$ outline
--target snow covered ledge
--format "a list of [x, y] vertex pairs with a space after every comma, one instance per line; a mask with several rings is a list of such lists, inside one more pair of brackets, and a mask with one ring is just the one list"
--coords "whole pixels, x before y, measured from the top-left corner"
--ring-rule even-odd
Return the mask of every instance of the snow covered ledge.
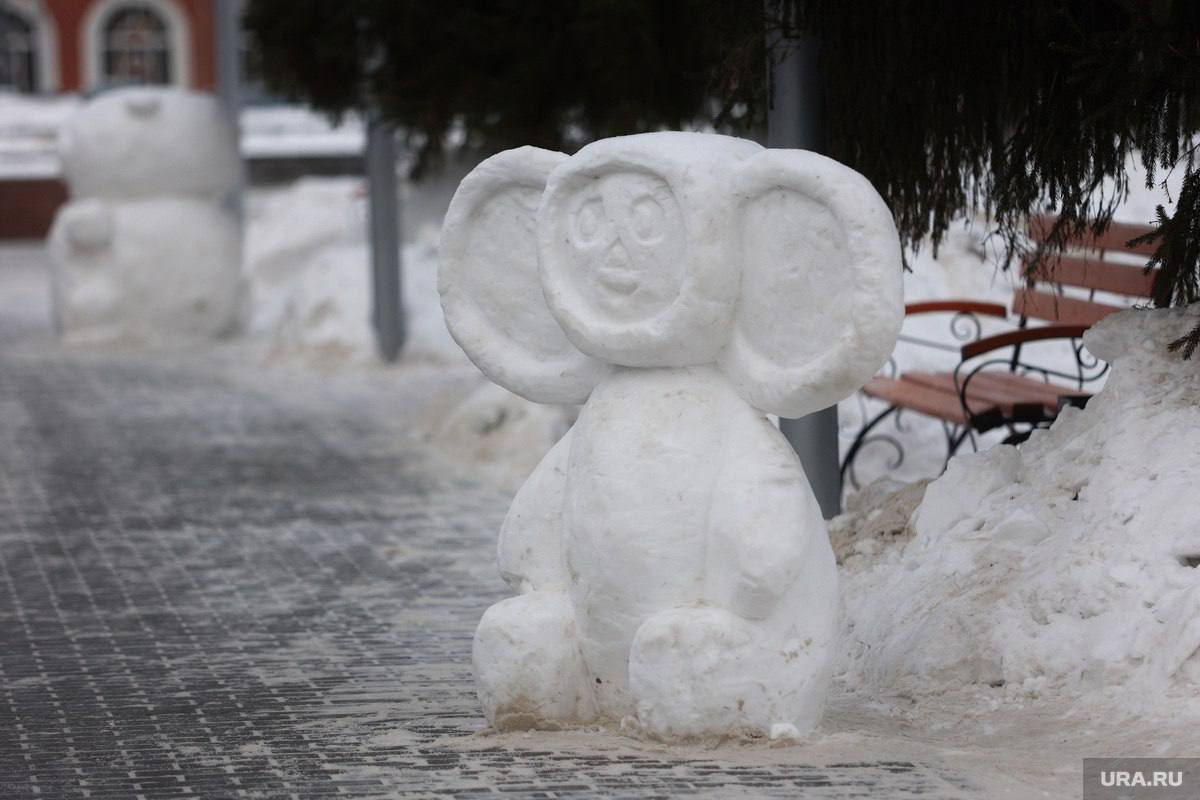
[[876, 371], [894, 347], [902, 316], [899, 242], [887, 207], [863, 177], [833, 161], [805, 151], [766, 151], [753, 142], [708, 134], [656, 133], [597, 141], [572, 156], [530, 148], [508, 151], [485, 161], [463, 181], [447, 213], [440, 250], [439, 287], [449, 329], [469, 357], [492, 381], [537, 403], [584, 403], [576, 424], [550, 451], [518, 493], [500, 532], [499, 567], [516, 595], [489, 608], [479, 625], [472, 652], [479, 695], [490, 723], [501, 729], [564, 727], [602, 719], [664, 739], [745, 734], [794, 737], [811, 731], [821, 715], [836, 647], [838, 595], [834, 559], [818, 507], [794, 452], [763, 412], [798, 415], [826, 407], [854, 391]]
[[1200, 534], [1200, 496], [1194, 484], [1200, 469], [1200, 364], [1167, 352], [1166, 344], [1194, 327], [1200, 308], [1169, 310], [1130, 310], [1108, 317], [1084, 337], [1089, 350], [1114, 365], [1108, 383], [1084, 410], [1066, 409], [1050, 430], [1037, 433], [1019, 449], [1007, 446], [955, 458], [944, 475], [929, 485], [905, 535], [890, 537], [894, 546], [864, 540], [844, 556], [842, 575], [847, 619], [839, 674], [847, 689], [870, 697], [903, 696], [920, 703], [961, 690], [983, 704], [1063, 701], [1112, 713], [1166, 719], [1200, 714]]

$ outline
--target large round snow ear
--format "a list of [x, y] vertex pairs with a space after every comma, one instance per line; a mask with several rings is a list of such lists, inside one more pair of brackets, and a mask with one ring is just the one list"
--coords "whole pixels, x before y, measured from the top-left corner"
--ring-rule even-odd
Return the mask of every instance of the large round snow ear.
[[743, 397], [758, 409], [794, 418], [827, 407], [846, 397], [870, 379], [892, 352], [903, 317], [901, 250], [892, 217], [883, 201], [863, 176], [831, 159], [800, 150], [767, 150], [744, 161], [735, 186], [741, 200], [742, 284], [734, 330], [720, 363]]
[[494, 382], [533, 401], [547, 403], [582, 403], [607, 367], [578, 351], [568, 340], [546, 305], [539, 276], [535, 227], [538, 207], [550, 171], [568, 157], [564, 154], [526, 146], [498, 154], [482, 162], [461, 183], [449, 207], [441, 234], [438, 285], [448, 330], [473, 362]]

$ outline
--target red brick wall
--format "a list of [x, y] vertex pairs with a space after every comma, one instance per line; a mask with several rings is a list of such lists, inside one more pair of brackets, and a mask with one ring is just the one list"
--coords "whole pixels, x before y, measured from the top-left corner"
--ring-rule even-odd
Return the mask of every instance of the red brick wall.
[[60, 90], [66, 92], [79, 91], [82, 79], [81, 54], [79, 50], [80, 31], [84, 15], [91, 0], [47, 0], [46, 5], [54, 19], [58, 35]]
[[[79, 47], [83, 20], [89, 8], [96, 0], [46, 0], [46, 5], [54, 18], [58, 33], [60, 89], [66, 92], [81, 91], [83, 78], [82, 57]], [[189, 20], [191, 52], [191, 88], [210, 91], [215, 87], [213, 0], [176, 0]]]
[[191, 54], [192, 58], [191, 77], [191, 88], [211, 92], [215, 87], [215, 47], [214, 0], [180, 0], [189, 19], [191, 32]]
[[0, 239], [43, 238], [48, 231], [58, 208], [67, 201], [67, 190], [63, 183], [56, 179], [28, 179], [24, 180], [0, 180], [0, 208], [5, 210], [0, 216]]

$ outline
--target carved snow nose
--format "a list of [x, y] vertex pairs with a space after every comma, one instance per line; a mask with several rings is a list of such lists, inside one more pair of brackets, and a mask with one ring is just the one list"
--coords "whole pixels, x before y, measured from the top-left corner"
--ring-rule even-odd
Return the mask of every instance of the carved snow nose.
[[605, 265], [611, 267], [620, 269], [623, 268], [627, 269], [631, 267], [631, 263], [629, 254], [620, 239], [615, 239], [606, 252], [604, 257]]
[[598, 272], [602, 283], [609, 288], [623, 294], [630, 294], [638, 287], [638, 280], [635, 267], [627, 250], [619, 238], [615, 238], [603, 255]]
[[157, 113], [160, 107], [160, 102], [159, 98], [150, 96], [136, 96], [128, 98], [125, 102], [126, 109], [134, 116], [143, 117], [151, 116]]

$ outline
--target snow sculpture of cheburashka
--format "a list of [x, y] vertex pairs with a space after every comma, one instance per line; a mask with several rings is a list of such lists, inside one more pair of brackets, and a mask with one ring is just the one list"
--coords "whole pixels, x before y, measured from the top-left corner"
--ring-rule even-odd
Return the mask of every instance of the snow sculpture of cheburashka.
[[838, 625], [837, 571], [823, 520], [797, 457], [764, 412], [796, 417], [829, 406], [859, 388], [891, 353], [902, 318], [900, 247], [889, 211], [866, 179], [834, 161], [805, 151], [765, 150], [749, 141], [710, 134], [662, 132], [597, 141], [572, 156], [525, 146], [485, 160], [460, 184], [443, 227], [439, 284], [447, 325], [458, 342], [489, 379], [536, 402], [585, 404], [574, 427], [553, 447], [516, 496], [499, 535], [499, 570], [518, 595], [490, 607], [475, 634], [473, 660], [479, 694], [488, 718], [497, 729], [554, 728], [608, 718], [664, 739], [717, 735], [796, 735], [811, 732], [822, 712]]
[[60, 155], [72, 199], [59, 211], [49, 236], [53, 275], [53, 309], [62, 340], [72, 343], [126, 342], [152, 344], [201, 340], [220, 335], [235, 325], [242, 302], [240, 229], [229, 202], [241, 168], [233, 126], [213, 96], [169, 88], [131, 88], [106, 93], [85, 104], [68, 120], [60, 140]]

